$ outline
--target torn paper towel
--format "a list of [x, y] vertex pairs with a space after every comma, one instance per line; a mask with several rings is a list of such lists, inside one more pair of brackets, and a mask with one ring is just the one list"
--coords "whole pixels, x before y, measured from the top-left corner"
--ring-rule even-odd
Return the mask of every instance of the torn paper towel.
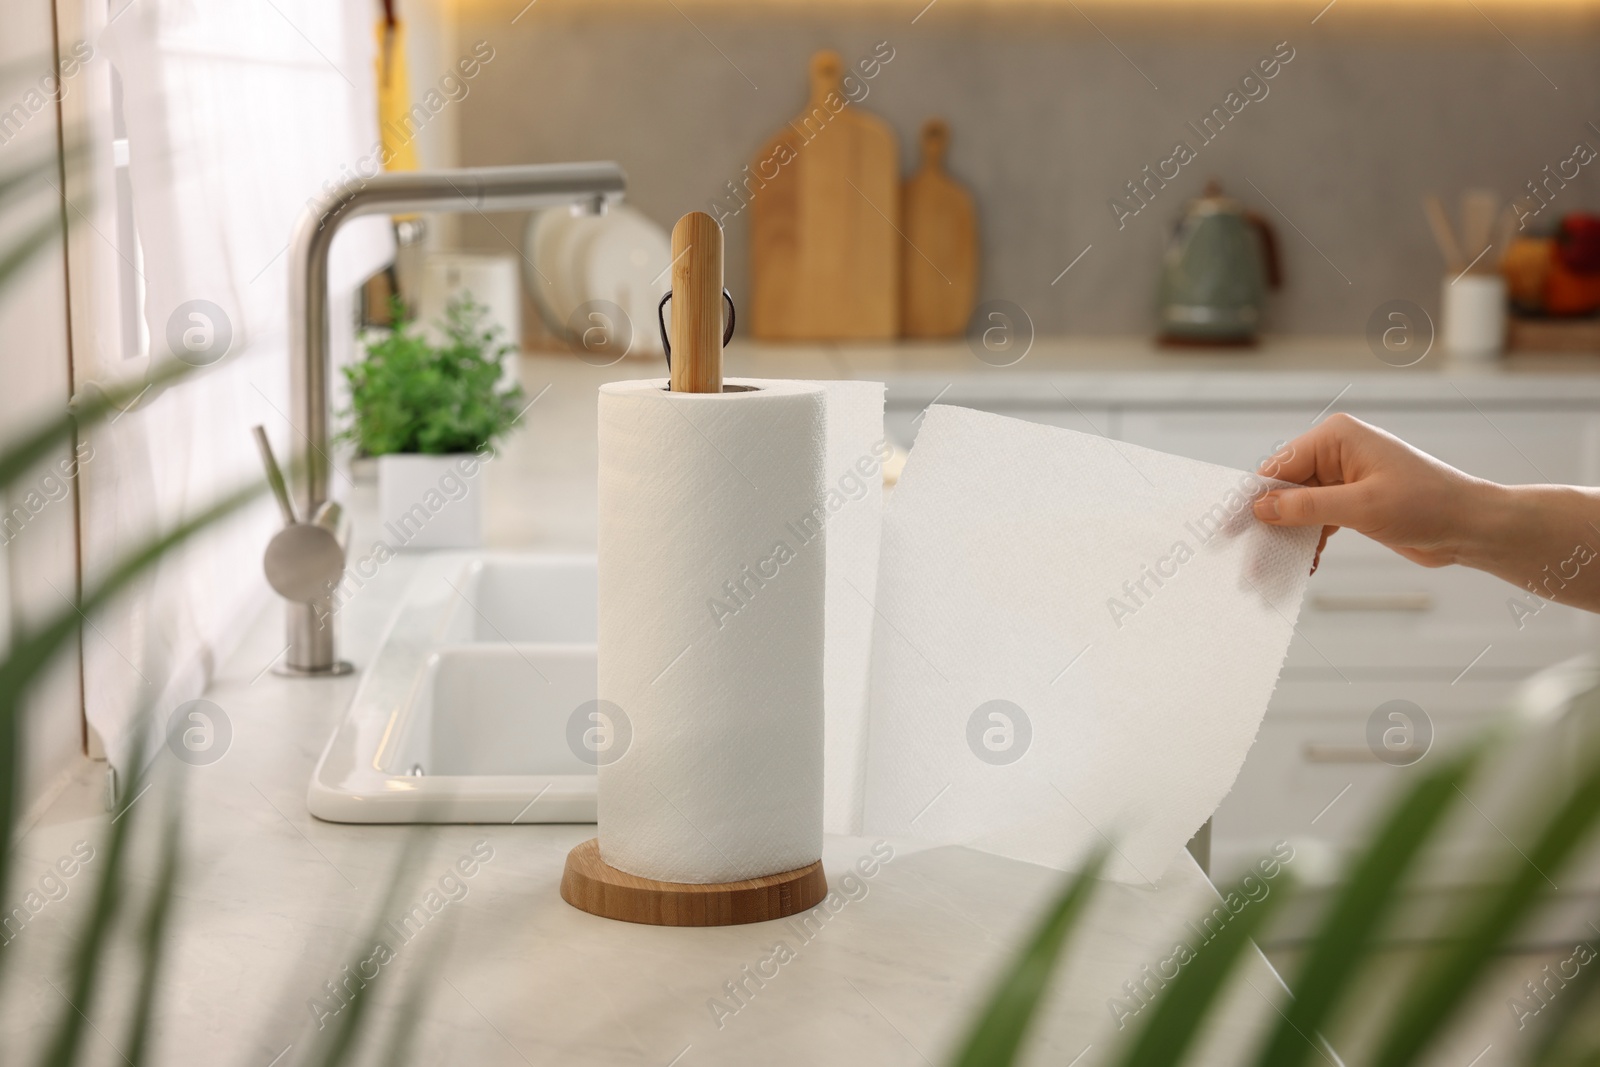
[[1230, 790], [1260, 724], [1291, 638], [1319, 530], [1266, 527], [1251, 516], [1248, 500], [1264, 483], [1252, 475], [1079, 433], [961, 408], [930, 407], [884, 520], [876, 601], [864, 819], [866, 831], [958, 843], [1017, 859], [1065, 868], [1093, 842], [1113, 841], [1113, 877], [1153, 882]]

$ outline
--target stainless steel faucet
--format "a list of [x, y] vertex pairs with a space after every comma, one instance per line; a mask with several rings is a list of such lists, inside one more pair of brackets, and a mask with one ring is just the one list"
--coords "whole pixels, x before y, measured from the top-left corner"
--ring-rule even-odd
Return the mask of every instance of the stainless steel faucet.
[[[473, 168], [425, 172], [390, 172], [349, 181], [299, 219], [290, 246], [290, 355], [294, 462], [294, 499], [308, 526], [320, 516], [325, 527], [338, 527], [339, 516], [327, 509], [332, 462], [329, 454], [328, 257], [336, 233], [347, 220], [369, 214], [522, 210], [567, 205], [596, 214], [623, 197], [626, 177], [615, 162]], [[288, 649], [281, 671], [290, 674], [327, 675], [346, 673], [351, 667], [337, 658], [331, 594], [343, 578], [343, 546], [334, 567], [322, 537], [318, 563], [268, 551], [269, 580], [286, 596]], [[308, 602], [297, 599], [308, 587], [327, 591]], [[275, 565], [296, 570], [293, 580], [274, 576]], [[293, 517], [295, 508], [285, 508], [286, 520]]]

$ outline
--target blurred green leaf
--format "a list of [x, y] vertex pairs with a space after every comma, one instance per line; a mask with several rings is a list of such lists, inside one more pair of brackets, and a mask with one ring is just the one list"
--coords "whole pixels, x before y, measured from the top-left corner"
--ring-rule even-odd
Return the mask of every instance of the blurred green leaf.
[[1485, 901], [1454, 922], [1455, 934], [1394, 1013], [1388, 1034], [1373, 1062], [1376, 1067], [1404, 1067], [1414, 1062], [1462, 1005], [1493, 958], [1496, 951], [1544, 899], [1547, 879], [1557, 874], [1600, 817], [1600, 761], [1590, 765], [1577, 787], [1544, 825], [1535, 844], [1516, 865], [1516, 872], [1505, 885], [1488, 889]]
[[181, 863], [181, 826], [178, 788], [174, 786], [168, 791], [168, 805], [163, 819], [161, 858], [156, 882], [152, 889], [144, 923], [139, 933], [137, 948], [143, 962], [138, 994], [125, 1052], [126, 1058], [136, 1066], [144, 1063], [166, 947], [165, 936], [174, 902]]
[[1460, 795], [1457, 787], [1471, 776], [1485, 750], [1481, 743], [1420, 779], [1400, 801], [1355, 866], [1322, 921], [1306, 959], [1291, 985], [1294, 995], [1256, 1062], [1259, 1067], [1299, 1067], [1317, 1050], [1312, 1040], [1351, 989], [1351, 980], [1378, 937], [1397, 888], [1443, 818]]
[[[359, 974], [359, 965], [367, 959], [382, 939], [380, 935], [388, 915], [394, 911], [400, 899], [405, 877], [422, 844], [421, 831], [413, 827], [407, 834], [401, 854], [396, 861], [383, 897], [373, 915], [364, 940], [358, 944], [357, 954], [350, 962], [348, 969]], [[341, 1011], [321, 1057], [313, 1061], [323, 1067], [333, 1067], [344, 1062], [346, 1055], [358, 1048], [357, 1042], [377, 991], [363, 987]]]
[[1081, 870], [1070, 881], [1011, 965], [1003, 974], [954, 1062], [957, 1067], [1003, 1067], [1012, 1063], [1026, 1035], [1029, 1023], [1049, 982], [1054, 966], [1070, 932], [1081, 918], [1107, 857], [1107, 850], [1101, 847], [1090, 854]]
[[[16, 819], [18, 738], [20, 733], [19, 708], [27, 689], [60, 650], [76, 634], [84, 619], [122, 593], [148, 568], [168, 552], [219, 519], [233, 513], [266, 490], [264, 477], [259, 483], [241, 488], [164, 535], [159, 535], [125, 557], [96, 587], [40, 626], [15, 635], [5, 660], [0, 663], [0, 748], [8, 750], [13, 762], [3, 766], [4, 780], [0, 782], [0, 826], [13, 827]], [[10, 850], [0, 850], [0, 886], [4, 886], [9, 872]], [[0, 469], [6, 461], [0, 456]]]
[[[1157, 995], [1148, 1015], [1121, 1061], [1122, 1067], [1166, 1067], [1179, 1063], [1226, 984], [1226, 978], [1245, 951], [1253, 946], [1253, 936], [1289, 894], [1290, 885], [1279, 885], [1276, 891], [1252, 869], [1221, 893], [1221, 909], [1227, 917], [1205, 943], [1191, 949], [1192, 955], [1176, 975]], [[1253, 899], [1250, 889], [1251, 881], [1268, 889], [1259, 899]], [[1237, 911], [1230, 905], [1233, 900], [1241, 901]]]
[[[122, 860], [134, 820], [128, 817], [128, 807], [124, 807], [119, 815], [113, 819], [108, 839], [103, 845], [105, 855], [89, 910], [72, 959], [67, 989], [57, 991], [66, 1002], [61, 1009], [48, 1050], [42, 1062], [45, 1067], [69, 1067], [76, 1060], [88, 1019], [94, 1008], [95, 980], [104, 964], [111, 925], [122, 896], [121, 874]], [[0, 692], [10, 695], [17, 690], [0, 687]]]
[[[1559, 1065], [1593, 1063], [1600, 1062], [1600, 1047], [1593, 1044], [1600, 1036], [1592, 1025], [1600, 1016], [1600, 961], [1590, 960], [1561, 992], [1561, 996], [1541, 1011], [1540, 1023], [1544, 1031], [1529, 1060], [1533, 1067], [1555, 1067]], [[1590, 1033], [1581, 1032], [1585, 1025], [1590, 1025]], [[1582, 1044], [1586, 1041], [1591, 1043], [1586, 1050]]]

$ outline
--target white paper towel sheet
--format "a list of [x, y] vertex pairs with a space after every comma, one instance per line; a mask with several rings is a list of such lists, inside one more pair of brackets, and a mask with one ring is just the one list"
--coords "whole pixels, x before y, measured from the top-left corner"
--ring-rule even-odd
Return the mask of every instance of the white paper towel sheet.
[[605, 384], [600, 393], [598, 694], [619, 735], [599, 770], [599, 840], [602, 859], [621, 870], [662, 881], [702, 883], [738, 880], [797, 869], [821, 857], [823, 787], [824, 547], [826, 393], [818, 383], [730, 380], [722, 394], [669, 393], [664, 380]]
[[1229, 791], [1257, 732], [1291, 638], [1319, 530], [1271, 528], [1254, 520], [1248, 499], [1265, 484], [1252, 475], [1074, 432], [961, 408], [930, 407], [885, 516], [877, 591], [864, 806], [866, 831], [966, 845], [1025, 861], [1067, 868], [1094, 842], [1114, 841], [1112, 877], [1153, 882]]

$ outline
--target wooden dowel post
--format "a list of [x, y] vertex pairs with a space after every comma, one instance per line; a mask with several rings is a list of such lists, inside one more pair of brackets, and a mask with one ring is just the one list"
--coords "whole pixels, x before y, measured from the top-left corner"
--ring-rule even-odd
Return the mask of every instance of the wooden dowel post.
[[673, 228], [670, 318], [671, 364], [671, 391], [680, 392], [718, 393], [722, 391], [722, 366], [724, 242], [721, 226], [709, 215], [700, 211], [685, 214]]

